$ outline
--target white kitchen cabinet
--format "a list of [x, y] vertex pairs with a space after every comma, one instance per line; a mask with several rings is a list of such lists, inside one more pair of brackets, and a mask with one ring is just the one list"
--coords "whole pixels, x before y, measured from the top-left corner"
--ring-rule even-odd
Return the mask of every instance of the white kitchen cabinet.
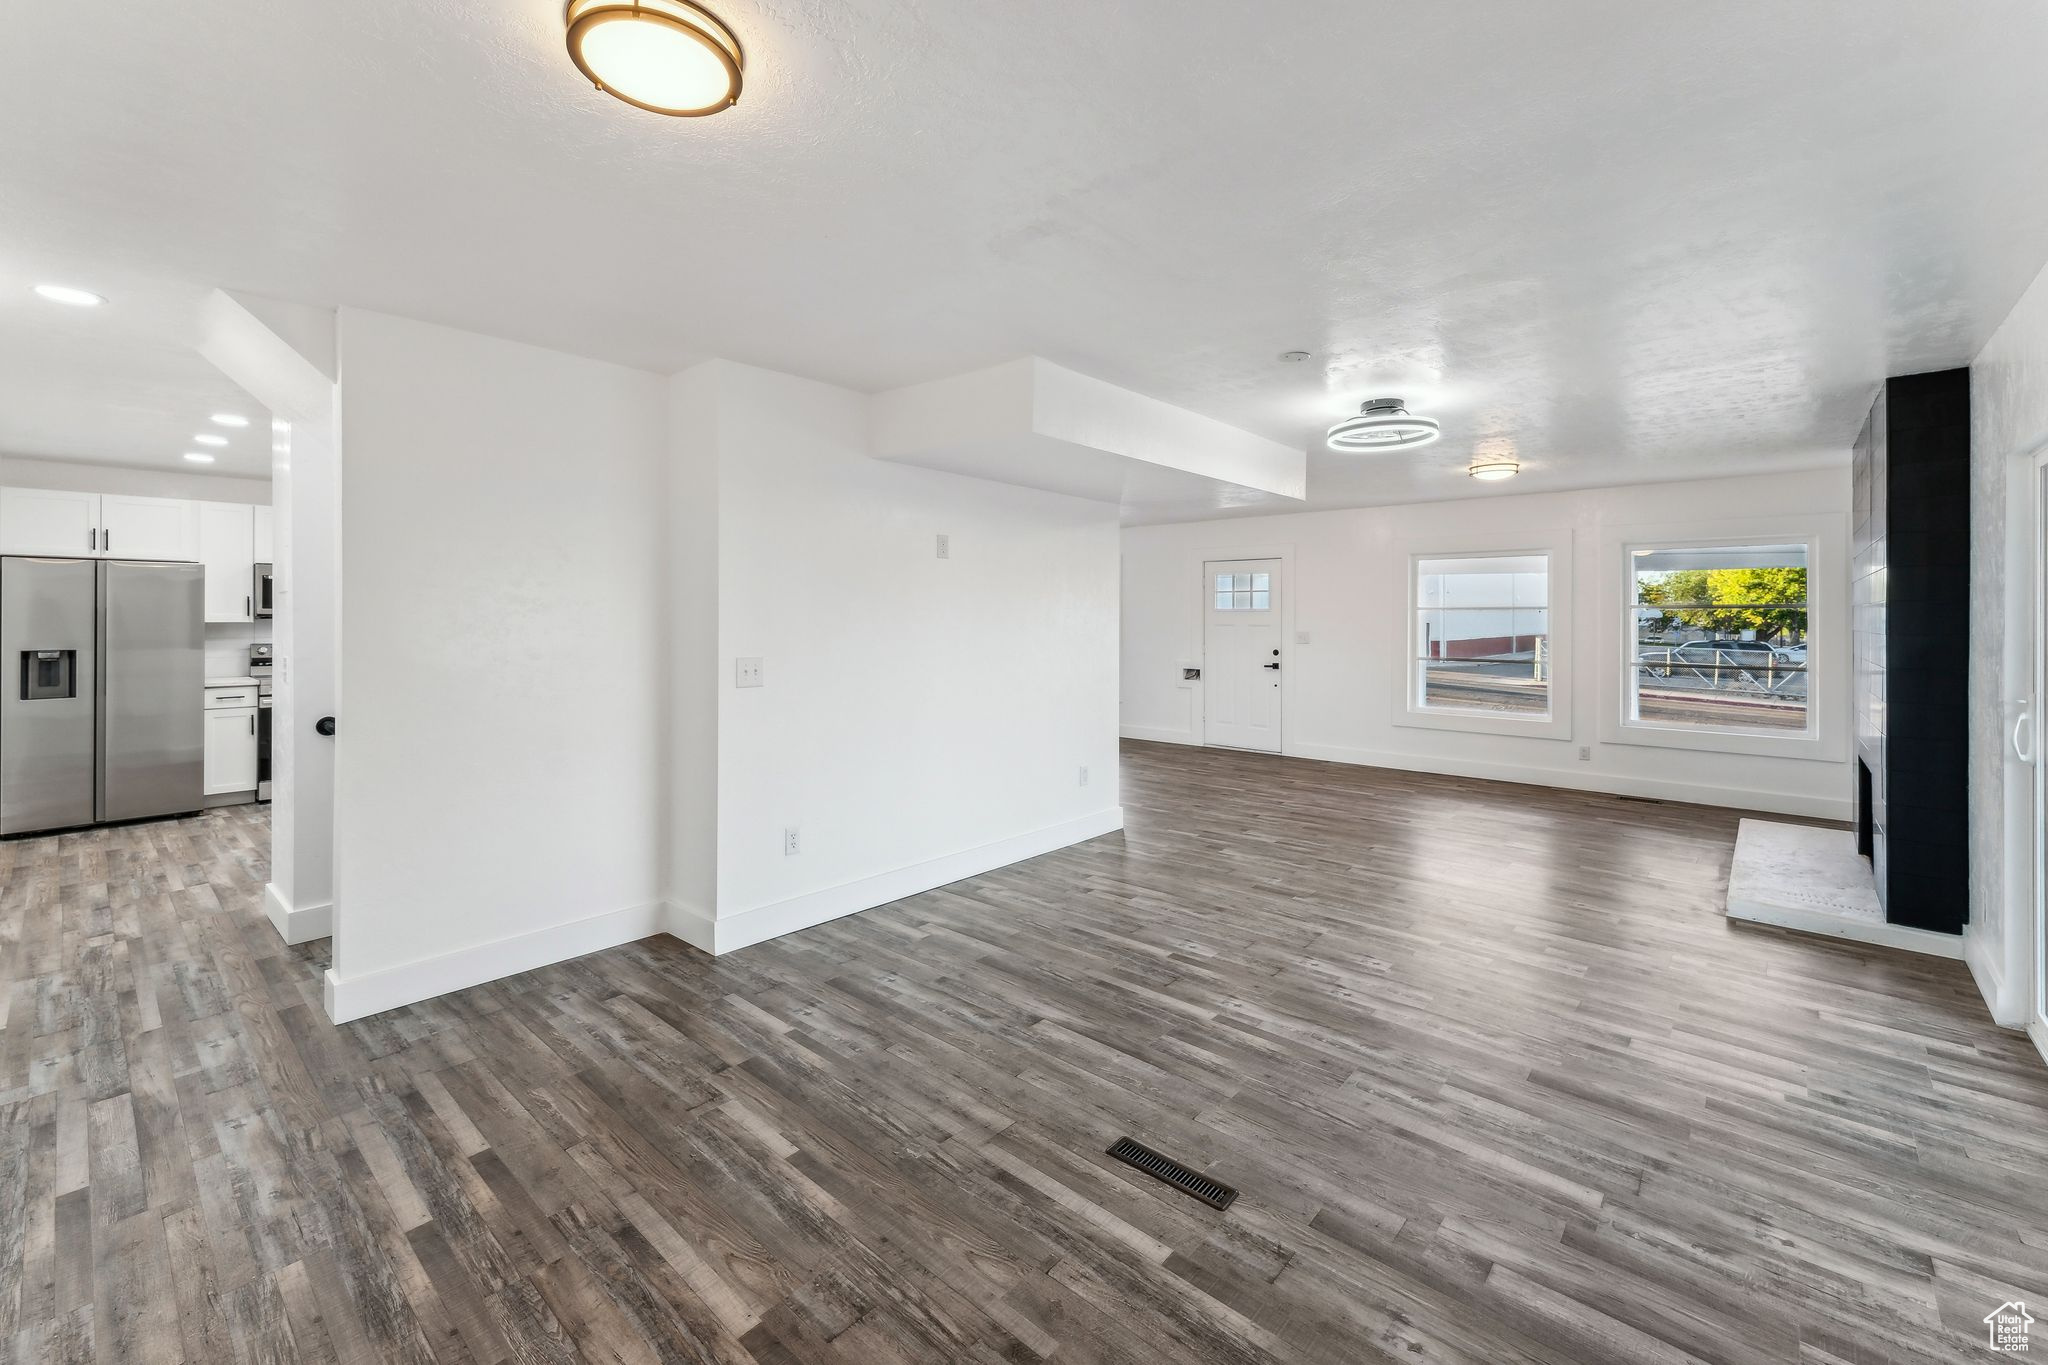
[[258, 756], [257, 711], [253, 708], [209, 708], [205, 711], [203, 789], [206, 796], [254, 791], [258, 785]]
[[196, 505], [191, 501], [112, 494], [100, 495], [100, 556], [105, 558], [192, 561], [198, 558]]
[[254, 520], [254, 562], [269, 564], [275, 560], [273, 527], [273, 507], [266, 505], [259, 505], [253, 508]]
[[0, 488], [0, 554], [97, 557], [101, 498], [98, 494], [56, 490]]
[[204, 568], [205, 590], [205, 620], [209, 623], [247, 622], [253, 620], [254, 509], [247, 504], [198, 503], [197, 507], [198, 527], [198, 557]]

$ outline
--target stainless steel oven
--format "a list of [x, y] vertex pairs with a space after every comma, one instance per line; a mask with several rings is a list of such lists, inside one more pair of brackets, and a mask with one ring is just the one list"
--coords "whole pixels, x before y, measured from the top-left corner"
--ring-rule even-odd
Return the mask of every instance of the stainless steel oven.
[[273, 646], [266, 641], [250, 645], [249, 673], [258, 683], [258, 708], [256, 718], [256, 730], [258, 743], [257, 786], [256, 798], [260, 803], [272, 800], [272, 760]]
[[253, 596], [254, 616], [259, 619], [273, 617], [273, 584], [272, 563], [256, 563], [253, 567]]

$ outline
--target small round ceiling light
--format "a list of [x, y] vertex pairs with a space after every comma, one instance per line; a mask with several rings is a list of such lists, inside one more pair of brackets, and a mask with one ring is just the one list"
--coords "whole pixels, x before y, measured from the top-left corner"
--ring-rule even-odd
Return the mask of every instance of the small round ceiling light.
[[88, 290], [59, 284], [43, 283], [34, 286], [33, 292], [45, 300], [76, 307], [98, 307], [106, 302], [104, 297]]
[[1304, 350], [1290, 350], [1279, 354], [1278, 359], [1285, 363], [1301, 363], [1310, 359], [1312, 353]]
[[183, 457], [185, 461], [202, 464], [210, 464], [215, 462], [215, 455], [199, 452], [186, 452]]
[[745, 59], [737, 37], [722, 20], [691, 0], [567, 0], [567, 48], [573, 63], [596, 87], [637, 108], [676, 118], [712, 115], [735, 104], [741, 93]]
[[222, 413], [217, 413], [212, 415], [210, 420], [217, 425], [233, 428], [245, 428], [249, 426], [249, 419], [238, 414]]
[[1520, 466], [1518, 461], [1511, 459], [1496, 458], [1474, 462], [1465, 470], [1470, 477], [1483, 481], [1497, 481], [1514, 477], [1519, 471]]
[[1372, 399], [1362, 405], [1359, 415], [1337, 423], [1327, 432], [1327, 444], [1331, 449], [1345, 451], [1394, 449], [1416, 447], [1434, 442], [1440, 435], [1439, 423], [1434, 419], [1410, 415], [1399, 398]]

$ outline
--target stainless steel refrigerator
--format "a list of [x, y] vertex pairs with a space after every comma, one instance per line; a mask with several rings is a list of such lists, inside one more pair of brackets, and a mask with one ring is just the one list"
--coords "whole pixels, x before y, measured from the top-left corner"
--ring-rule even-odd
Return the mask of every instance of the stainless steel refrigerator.
[[199, 564], [0, 556], [0, 836], [183, 813], [203, 807], [204, 573]]

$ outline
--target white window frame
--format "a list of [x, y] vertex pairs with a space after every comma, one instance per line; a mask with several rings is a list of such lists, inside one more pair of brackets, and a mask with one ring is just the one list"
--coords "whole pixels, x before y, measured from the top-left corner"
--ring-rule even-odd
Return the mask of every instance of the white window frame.
[[[1572, 654], [1573, 536], [1568, 527], [1497, 535], [1473, 534], [1441, 535], [1399, 543], [1393, 577], [1404, 585], [1397, 595], [1400, 624], [1389, 636], [1404, 643], [1392, 721], [1397, 726], [1564, 741], [1573, 738]], [[1539, 555], [1547, 557], [1550, 660], [1548, 716], [1518, 716], [1422, 705], [1418, 690], [1419, 563], [1426, 560], [1479, 559]]]
[[[1840, 514], [1708, 523], [1685, 523], [1620, 527], [1610, 531], [1603, 544], [1601, 654], [1604, 660], [1599, 738], [1605, 743], [1838, 763], [1847, 761], [1850, 720], [1846, 683], [1850, 662], [1849, 614], [1847, 608], [1846, 523]], [[1665, 725], [1629, 717], [1630, 679], [1634, 669], [1635, 552], [1676, 549], [1805, 544], [1808, 574], [1808, 729], [1797, 735]]]

